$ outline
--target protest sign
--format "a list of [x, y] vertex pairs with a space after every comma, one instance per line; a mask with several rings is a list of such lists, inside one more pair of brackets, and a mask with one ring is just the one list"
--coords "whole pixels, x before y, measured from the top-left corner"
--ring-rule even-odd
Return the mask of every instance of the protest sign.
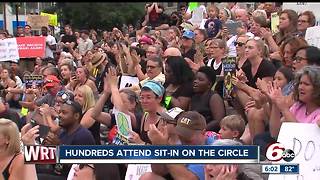
[[315, 2], [286, 2], [282, 4], [282, 9], [291, 9], [295, 11], [299, 14], [303, 12], [304, 11], [312, 11], [314, 13], [316, 20], [316, 25], [320, 25], [320, 15], [319, 11], [320, 7], [320, 4]]
[[279, 17], [278, 13], [274, 12], [276, 13], [271, 13], [271, 30], [274, 35], [276, 33], [279, 32], [278, 26], [279, 24]]
[[40, 30], [42, 26], [44, 26], [48, 27], [49, 18], [48, 16], [34, 15], [28, 15], [26, 21], [27, 19], [27, 24], [31, 26], [33, 30]]
[[20, 37], [16, 38], [18, 46], [19, 54], [20, 58], [29, 58], [40, 57], [44, 57], [45, 55], [45, 37], [33, 36], [31, 37]]
[[131, 130], [132, 132], [131, 120], [130, 116], [124, 113], [119, 111], [116, 109], [114, 109], [113, 112], [115, 115], [117, 127], [118, 129], [118, 133], [127, 138], [129, 138], [130, 132]]
[[223, 93], [224, 99], [230, 99], [232, 98], [232, 94], [234, 86], [233, 85], [231, 81], [232, 77], [235, 77], [236, 75], [236, 57], [227, 57], [227, 58], [223, 63], [224, 81], [224, 89]]
[[122, 75], [119, 80], [120, 82], [120, 86], [119, 88], [120, 90], [127, 87], [131, 87], [133, 85], [137, 85], [139, 84], [139, 80], [138, 77], [126, 75]]
[[149, 164], [128, 164], [127, 170], [125, 178], [125, 180], [136, 180], [140, 178], [144, 173], [148, 172], [152, 172], [151, 165]]
[[40, 15], [42, 16], [46, 16], [50, 19], [48, 19], [48, 24], [52, 26], [58, 26], [58, 21], [57, 14], [52, 14], [41, 12]]
[[9, 39], [0, 40], [0, 61], [18, 60], [19, 58], [18, 46], [17, 43], [16, 38], [7, 38]]
[[311, 27], [307, 28], [306, 32], [305, 39], [308, 43], [310, 46], [314, 46], [320, 48], [320, 33], [319, 35], [320, 30], [320, 26], [313, 26], [315, 27]]
[[189, 2], [189, 6], [188, 7], [191, 12], [199, 6], [199, 3], [197, 2]]
[[295, 155], [294, 159], [290, 163], [283, 160], [278, 161], [277, 163], [292, 164], [299, 164], [299, 168], [300, 170], [299, 174], [289, 175], [284, 175], [280, 174], [274, 175], [269, 175], [269, 180], [276, 180], [280, 179], [287, 180], [299, 180], [320, 179], [320, 161], [319, 163], [320, 155], [320, 129], [317, 124], [293, 123], [283, 123], [281, 127], [280, 132], [278, 138], [278, 142], [284, 145], [285, 149], [290, 149], [294, 151]]
[[42, 88], [44, 82], [43, 80], [43, 76], [41, 75], [27, 75], [23, 76], [23, 79], [26, 85], [26, 87], [27, 89], [32, 88], [36, 89], [37, 88]]

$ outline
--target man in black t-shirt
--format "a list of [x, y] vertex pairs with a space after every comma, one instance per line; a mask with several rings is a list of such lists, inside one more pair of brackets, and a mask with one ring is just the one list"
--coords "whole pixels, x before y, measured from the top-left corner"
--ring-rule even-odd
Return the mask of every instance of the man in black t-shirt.
[[76, 36], [72, 33], [72, 29], [70, 25], [66, 25], [64, 28], [65, 32], [65, 36], [64, 34], [61, 38], [60, 44], [60, 48], [62, 48], [62, 51], [69, 52], [68, 46], [69, 46], [73, 49], [74, 49], [78, 46], [77, 41], [77, 40]]

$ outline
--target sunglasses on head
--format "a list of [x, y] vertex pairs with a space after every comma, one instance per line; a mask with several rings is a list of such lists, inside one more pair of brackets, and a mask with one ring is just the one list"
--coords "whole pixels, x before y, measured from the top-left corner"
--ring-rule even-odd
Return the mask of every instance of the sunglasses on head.
[[241, 47], [245, 45], [245, 43], [241, 42], [239, 42], [235, 41], [234, 44], [234, 46], [238, 46], [237, 45]]

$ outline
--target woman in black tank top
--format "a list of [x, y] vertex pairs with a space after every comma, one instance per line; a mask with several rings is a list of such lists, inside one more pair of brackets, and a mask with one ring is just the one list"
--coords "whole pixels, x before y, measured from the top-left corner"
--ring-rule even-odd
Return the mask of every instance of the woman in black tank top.
[[190, 110], [199, 112], [201, 114], [206, 118], [207, 125], [207, 129], [212, 131], [219, 132], [220, 126], [219, 124], [221, 119], [226, 115], [226, 112], [223, 100], [219, 94], [211, 90], [212, 87], [216, 80], [216, 76], [212, 68], [204, 66], [199, 69], [193, 82], [193, 88], [194, 94], [191, 99], [191, 108]]
[[100, 141], [100, 123], [91, 117], [92, 112], [93, 108], [94, 107], [96, 102], [95, 103], [94, 95], [92, 90], [89, 86], [85, 85], [81, 85], [83, 86], [79, 86], [75, 91], [75, 98], [74, 96], [75, 101], [82, 105], [83, 116], [80, 122], [80, 124], [84, 127], [89, 129], [93, 136], [97, 145], [101, 144]]
[[4, 179], [25, 179], [26, 174], [23, 155], [22, 155], [20, 146], [19, 131], [17, 125], [12, 121], [8, 119], [0, 118], [0, 171], [2, 171], [2, 176], [1, 174], [0, 177], [3, 176]]
[[144, 111], [145, 112], [141, 122], [141, 126], [140, 135], [136, 134], [138, 133], [133, 133], [131, 138], [130, 141], [135, 143], [142, 144], [147, 144], [145, 143], [151, 144], [151, 142], [147, 134], [149, 129], [149, 125], [152, 124], [158, 125], [160, 118], [160, 117], [157, 113], [157, 112], [161, 112], [165, 110], [165, 108], [161, 106], [161, 104], [164, 92], [165, 91], [163, 86], [157, 82], [155, 81], [150, 80], [145, 83], [141, 89], [140, 98], [141, 105]]

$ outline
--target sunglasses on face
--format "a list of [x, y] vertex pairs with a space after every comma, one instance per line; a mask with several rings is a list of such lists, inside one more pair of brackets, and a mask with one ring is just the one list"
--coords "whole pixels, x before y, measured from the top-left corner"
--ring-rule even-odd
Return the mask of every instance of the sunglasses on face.
[[237, 46], [241, 47], [245, 45], [245, 43], [241, 42], [239, 42], [235, 41], [234, 44], [234, 46]]

